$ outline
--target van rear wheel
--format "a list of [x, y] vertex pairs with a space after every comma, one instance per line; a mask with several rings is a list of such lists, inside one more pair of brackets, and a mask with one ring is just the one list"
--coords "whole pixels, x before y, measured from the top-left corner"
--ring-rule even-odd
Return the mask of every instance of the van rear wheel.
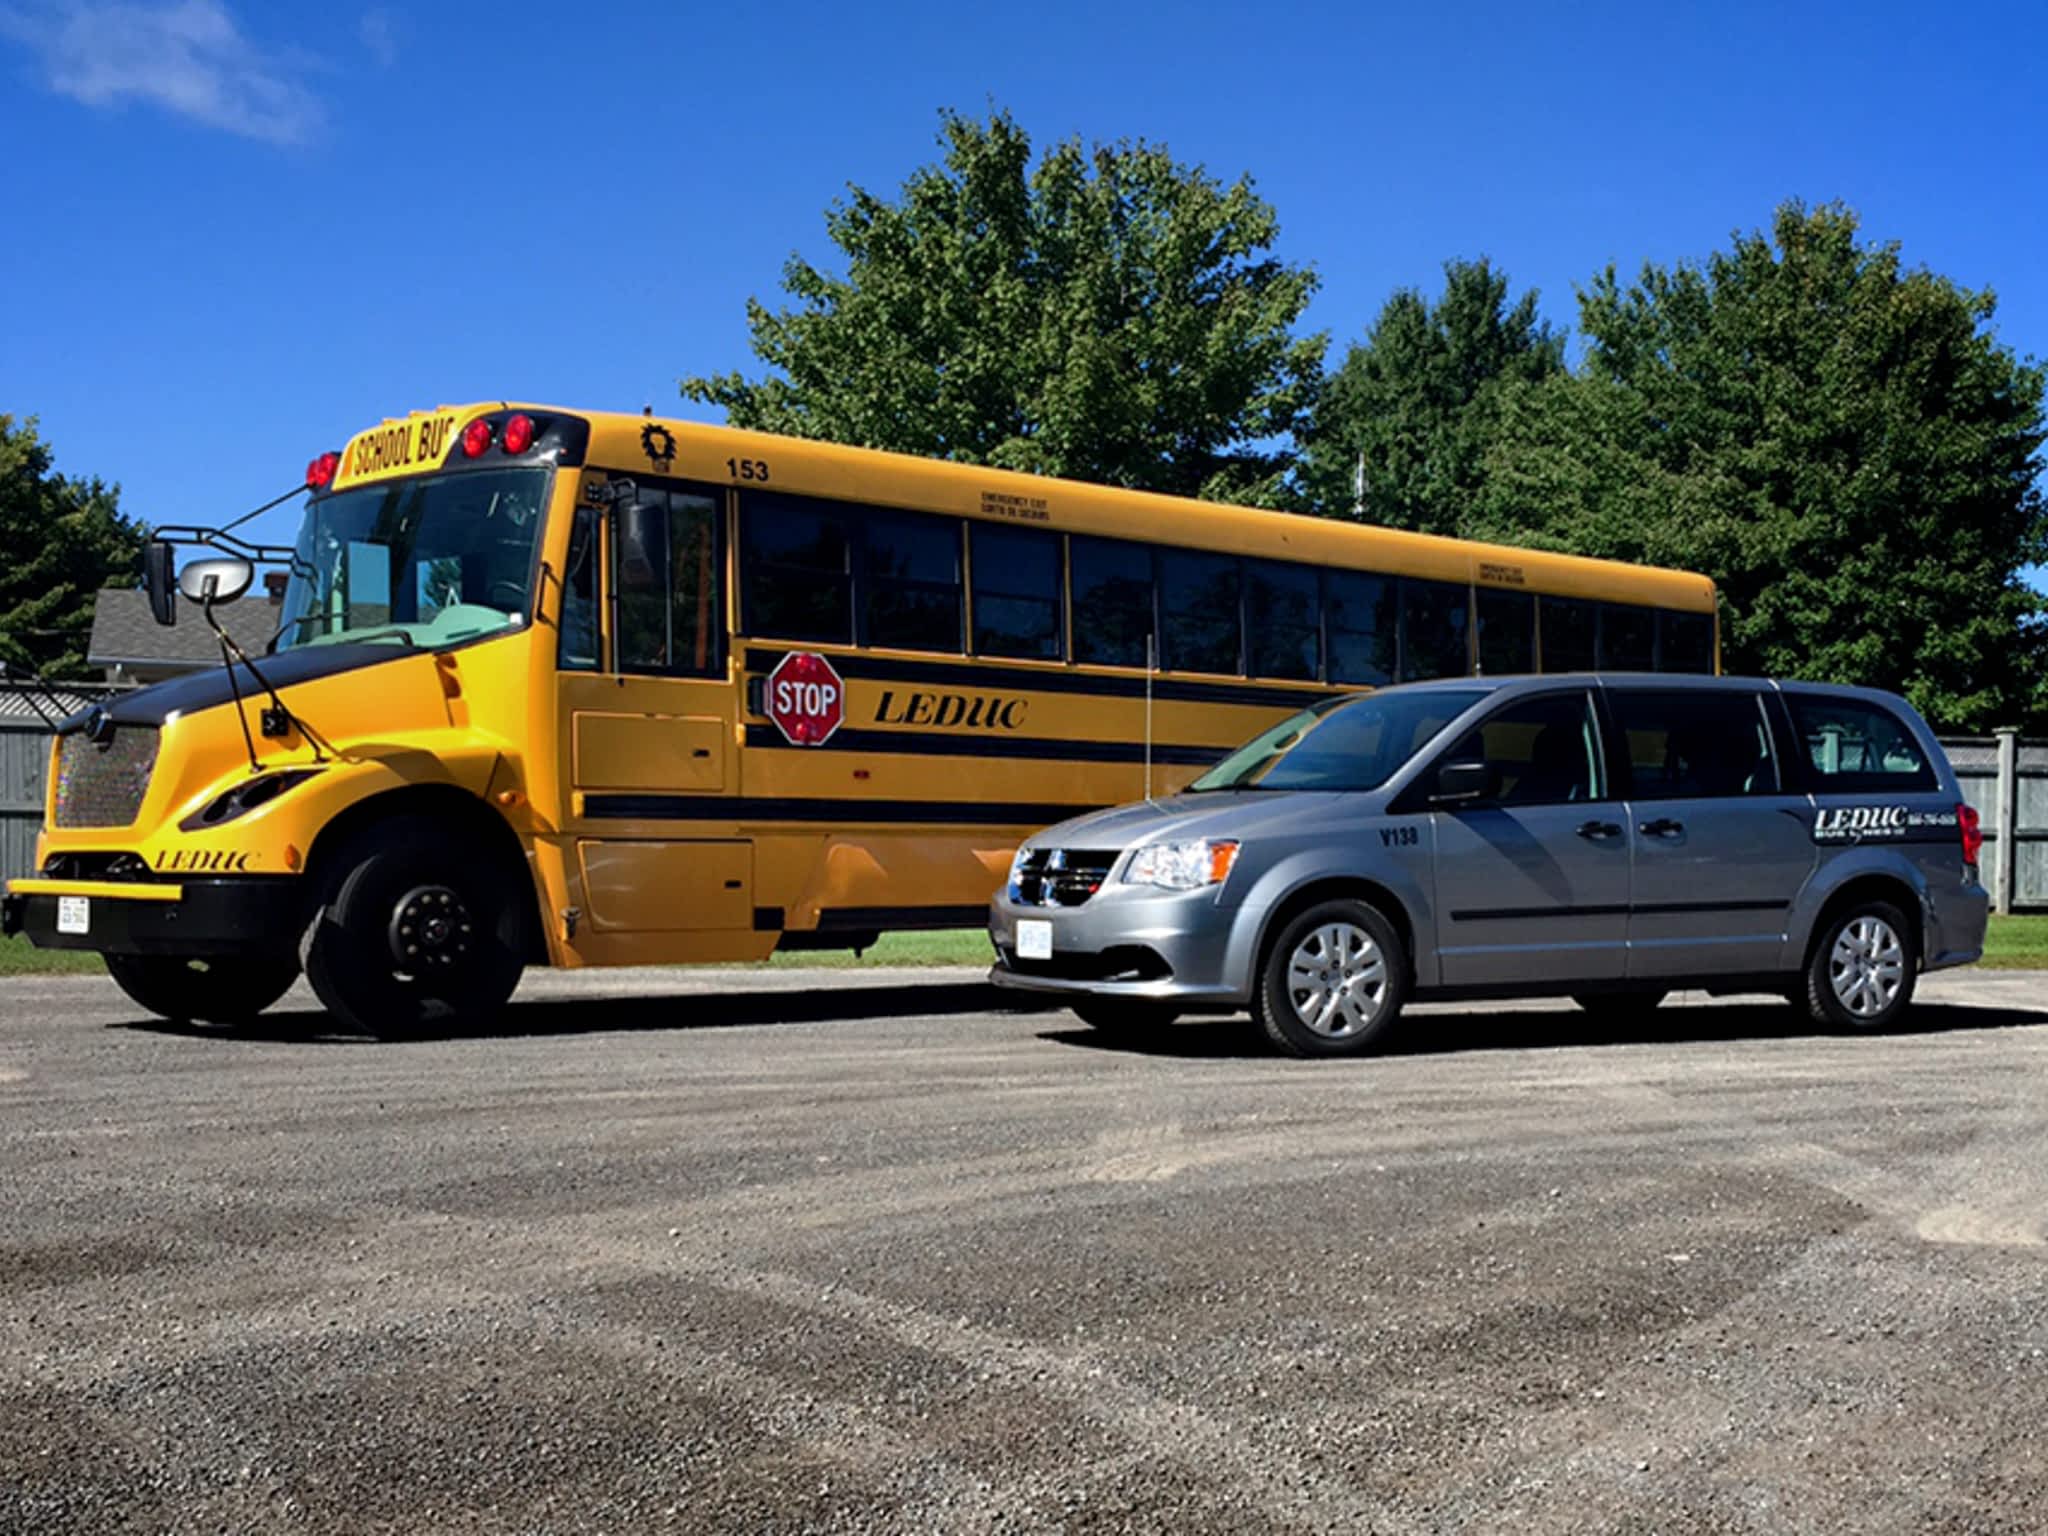
[[111, 976], [131, 1000], [149, 1011], [169, 1019], [232, 1025], [247, 1023], [279, 1000], [297, 978], [301, 969], [294, 955], [203, 958], [149, 955], [106, 954], [104, 958]]
[[1374, 906], [1353, 898], [1320, 903], [1290, 920], [1267, 944], [1254, 993], [1253, 1016], [1274, 1044], [1291, 1055], [1323, 1057], [1365, 1054], [1379, 1044], [1396, 1020], [1411, 986], [1407, 957], [1393, 924]]
[[1872, 900], [1855, 903], [1832, 916], [1820, 929], [1806, 967], [1805, 1004], [1811, 1019], [1826, 1027], [1864, 1032], [1881, 1030], [1895, 1023], [1910, 1007], [1917, 979], [1918, 955], [1914, 931], [1904, 914], [1891, 903]]
[[498, 861], [426, 817], [406, 816], [375, 824], [338, 851], [324, 874], [324, 896], [302, 943], [306, 976], [328, 1013], [347, 1027], [375, 1035], [398, 1035], [436, 1027], [458, 1032], [482, 1027], [497, 1019], [523, 972], [521, 920], [513, 874]]

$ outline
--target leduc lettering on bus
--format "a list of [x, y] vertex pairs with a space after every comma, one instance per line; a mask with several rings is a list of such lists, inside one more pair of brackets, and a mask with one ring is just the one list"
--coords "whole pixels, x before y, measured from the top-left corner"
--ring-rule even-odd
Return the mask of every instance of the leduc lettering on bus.
[[1019, 730], [1025, 722], [1029, 700], [1022, 698], [942, 692], [912, 691], [899, 698], [895, 690], [884, 690], [873, 718], [876, 723], [1007, 730]]

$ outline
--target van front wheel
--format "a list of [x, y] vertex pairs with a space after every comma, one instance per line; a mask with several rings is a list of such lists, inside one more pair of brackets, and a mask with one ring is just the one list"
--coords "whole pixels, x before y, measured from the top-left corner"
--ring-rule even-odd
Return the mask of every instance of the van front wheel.
[[1405, 951], [1391, 922], [1376, 908], [1361, 900], [1339, 899], [1318, 904], [1292, 919], [1273, 937], [1263, 955], [1252, 1014], [1274, 1044], [1291, 1055], [1320, 1057], [1364, 1054], [1376, 1046], [1393, 1025], [1409, 993], [1409, 971]]
[[374, 1035], [405, 1034], [433, 1026], [459, 1032], [484, 1026], [499, 1016], [523, 972], [520, 910], [513, 898], [514, 873], [425, 817], [406, 816], [371, 826], [338, 852], [324, 874], [326, 893], [302, 944], [307, 978], [328, 1013], [350, 1028]]

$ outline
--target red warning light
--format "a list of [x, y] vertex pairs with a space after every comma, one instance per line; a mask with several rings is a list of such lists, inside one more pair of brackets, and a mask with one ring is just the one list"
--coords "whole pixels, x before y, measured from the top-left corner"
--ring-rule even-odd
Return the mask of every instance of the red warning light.
[[465, 456], [473, 459], [481, 456], [488, 448], [493, 440], [494, 431], [489, 419], [479, 418], [469, 423], [463, 433], [462, 446]]
[[532, 418], [520, 412], [511, 416], [505, 424], [502, 442], [502, 451], [509, 455], [523, 454], [532, 446], [535, 435], [535, 427]]
[[312, 489], [324, 489], [332, 484], [340, 464], [340, 454], [331, 451], [319, 455], [308, 463], [305, 473], [305, 485]]

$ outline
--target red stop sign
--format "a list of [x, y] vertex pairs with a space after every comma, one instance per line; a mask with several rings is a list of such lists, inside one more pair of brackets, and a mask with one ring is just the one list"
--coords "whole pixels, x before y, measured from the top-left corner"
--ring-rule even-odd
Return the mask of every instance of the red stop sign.
[[845, 711], [845, 687], [840, 677], [824, 655], [795, 651], [784, 656], [766, 679], [766, 713], [792, 745], [815, 746], [825, 742], [843, 722]]

